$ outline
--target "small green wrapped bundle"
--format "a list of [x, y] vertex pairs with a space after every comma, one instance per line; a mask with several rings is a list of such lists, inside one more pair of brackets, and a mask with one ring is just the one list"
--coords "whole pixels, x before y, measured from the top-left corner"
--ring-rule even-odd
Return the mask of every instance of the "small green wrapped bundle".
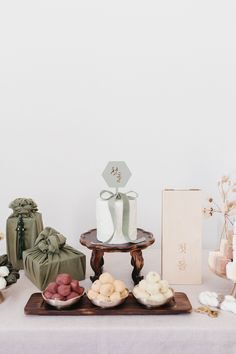
[[23, 269], [23, 251], [33, 247], [36, 239], [40, 233], [43, 229], [42, 215], [38, 212], [38, 208], [36, 203], [32, 199], [22, 198], [18, 198], [11, 202], [9, 206], [14, 212], [8, 217], [7, 221], [6, 230], [7, 252], [8, 257], [14, 268], [19, 269]]
[[[17, 282], [17, 281], [20, 277], [19, 271], [18, 270], [13, 268], [12, 264], [9, 262], [8, 257], [7, 255], [1, 255], [0, 258], [0, 278], [3, 277], [4, 277], [5, 281], [5, 286], [1, 289], [1, 291], [4, 287], [9, 286]], [[4, 275], [2, 272], [2, 271], [5, 273]]]
[[86, 258], [84, 254], [66, 244], [66, 238], [53, 228], [46, 227], [40, 234], [36, 240], [34, 247], [23, 252], [23, 262], [26, 276], [41, 290], [45, 290], [49, 283], [55, 281], [58, 274], [65, 273], [70, 274], [73, 279], [80, 280], [85, 279], [86, 263]]

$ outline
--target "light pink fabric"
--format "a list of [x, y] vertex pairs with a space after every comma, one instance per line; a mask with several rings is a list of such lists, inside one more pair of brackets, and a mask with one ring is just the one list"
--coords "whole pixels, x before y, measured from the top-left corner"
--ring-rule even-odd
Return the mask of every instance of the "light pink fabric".
[[[7, 290], [5, 302], [0, 305], [0, 354], [40, 354], [44, 353], [57, 354], [68, 352], [72, 354], [118, 354], [122, 353], [127, 354], [196, 354], [202, 353], [227, 354], [236, 353], [236, 338], [235, 334], [236, 322], [236, 316], [230, 313], [222, 312], [218, 319], [212, 319], [206, 316], [194, 312], [189, 315], [163, 316], [131, 316], [69, 317], [47, 317], [25, 316], [23, 309], [30, 295], [34, 292], [38, 291], [30, 281], [22, 275], [21, 281]], [[176, 290], [186, 292], [191, 300], [193, 307], [199, 306], [198, 297], [199, 291], [208, 290], [228, 294], [232, 286], [231, 282], [217, 277], [208, 271], [207, 260], [207, 254], [204, 255], [204, 271], [203, 279], [204, 283], [200, 286], [173, 286]], [[131, 289], [132, 286], [130, 276], [131, 268], [129, 254], [106, 254], [105, 259], [105, 270], [112, 272], [116, 278], [124, 280]], [[159, 251], [153, 248], [142, 251], [145, 261], [144, 274], [151, 270], [160, 270], [160, 262]], [[91, 284], [88, 279], [82, 283], [87, 289]], [[92, 272], [88, 265], [88, 277]]]

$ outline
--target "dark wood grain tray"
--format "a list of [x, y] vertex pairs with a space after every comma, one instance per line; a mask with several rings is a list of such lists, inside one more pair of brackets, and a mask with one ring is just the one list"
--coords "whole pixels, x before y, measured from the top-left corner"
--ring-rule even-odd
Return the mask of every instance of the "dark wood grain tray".
[[42, 297], [41, 293], [36, 293], [32, 294], [25, 307], [24, 311], [26, 315], [34, 315], [57, 316], [79, 316], [102, 315], [172, 315], [176, 314], [191, 313], [192, 307], [187, 295], [181, 292], [176, 292], [174, 301], [173, 301], [167, 305], [164, 305], [158, 308], [149, 309], [139, 304], [135, 299], [131, 293], [123, 304], [114, 308], [104, 309], [94, 306], [87, 297], [85, 294], [82, 298], [79, 303], [68, 309], [57, 310], [56, 308], [52, 307], [45, 302]]

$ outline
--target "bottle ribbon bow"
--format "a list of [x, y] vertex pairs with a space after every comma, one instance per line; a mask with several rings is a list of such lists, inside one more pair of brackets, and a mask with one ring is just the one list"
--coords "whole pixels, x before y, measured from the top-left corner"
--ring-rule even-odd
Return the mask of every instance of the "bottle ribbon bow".
[[133, 242], [129, 235], [129, 230], [130, 210], [130, 206], [129, 202], [130, 200], [134, 200], [138, 197], [138, 193], [134, 191], [130, 191], [126, 193], [124, 193], [118, 192], [114, 193], [108, 190], [103, 190], [100, 194], [100, 198], [105, 201], [108, 201], [108, 204], [113, 223], [114, 229], [113, 233], [112, 234], [106, 243], [109, 243], [112, 239], [114, 235], [117, 228], [117, 222], [115, 212], [115, 203], [117, 200], [121, 200], [123, 204], [123, 211], [122, 226], [122, 230], [123, 234], [127, 241], [128, 242]]

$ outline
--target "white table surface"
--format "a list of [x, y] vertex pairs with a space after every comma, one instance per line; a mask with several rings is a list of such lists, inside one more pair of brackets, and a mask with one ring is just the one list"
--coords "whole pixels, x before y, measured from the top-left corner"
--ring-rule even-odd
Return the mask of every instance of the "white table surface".
[[[81, 354], [92, 353], [102, 354], [135, 353], [188, 354], [205, 352], [217, 354], [236, 353], [236, 315], [222, 311], [217, 319], [212, 319], [207, 316], [192, 312], [192, 314], [167, 316], [116, 316], [52, 317], [28, 316], [24, 315], [24, 307], [31, 294], [39, 291], [24, 275], [22, 270], [20, 281], [5, 291], [5, 300], [0, 306], [0, 354], [22, 354], [20, 353], [31, 354], [43, 353], [48, 354], [71, 353]], [[204, 290], [208, 290], [226, 294], [230, 293], [232, 286], [231, 282], [219, 278], [209, 272], [206, 265], [206, 253], [204, 259], [204, 269], [203, 284], [199, 286], [174, 286], [175, 290], [185, 292], [188, 296], [194, 309], [199, 306], [197, 298], [199, 293]], [[116, 278], [125, 280], [128, 286], [132, 289], [130, 258], [129, 254], [105, 254], [105, 270], [113, 273]], [[160, 270], [160, 253], [155, 247], [142, 251], [146, 262], [142, 273], [146, 274], [149, 270]], [[89, 288], [91, 283], [88, 277], [92, 272], [88, 264], [87, 271], [87, 279], [81, 283], [84, 287]], [[86, 260], [89, 264], [89, 255]]]

